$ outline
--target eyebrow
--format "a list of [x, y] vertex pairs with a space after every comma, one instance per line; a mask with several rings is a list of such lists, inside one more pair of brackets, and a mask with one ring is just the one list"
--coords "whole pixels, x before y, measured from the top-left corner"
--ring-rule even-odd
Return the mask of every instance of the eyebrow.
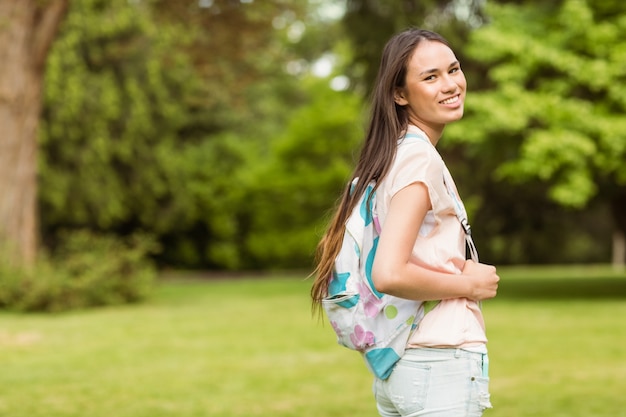
[[[436, 73], [440, 70], [436, 68], [432, 68], [424, 71], [417, 75], [421, 77], [423, 75]], [[459, 62], [458, 60], [451, 63], [448, 68], [449, 69], [459, 64]]]

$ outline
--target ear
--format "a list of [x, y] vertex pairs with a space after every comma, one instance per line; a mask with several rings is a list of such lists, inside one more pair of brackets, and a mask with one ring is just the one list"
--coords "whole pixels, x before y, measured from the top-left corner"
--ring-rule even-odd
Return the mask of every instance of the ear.
[[405, 97], [404, 90], [401, 88], [396, 88], [394, 94], [394, 102], [400, 106], [404, 106], [408, 104], [408, 101]]

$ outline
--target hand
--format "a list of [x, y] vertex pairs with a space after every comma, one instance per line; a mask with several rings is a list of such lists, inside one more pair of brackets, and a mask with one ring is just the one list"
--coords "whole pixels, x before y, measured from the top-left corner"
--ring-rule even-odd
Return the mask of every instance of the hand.
[[495, 266], [474, 262], [471, 260], [466, 260], [462, 273], [470, 282], [470, 293], [468, 298], [476, 301], [480, 301], [492, 298], [496, 296], [498, 285], [500, 279], [496, 272]]

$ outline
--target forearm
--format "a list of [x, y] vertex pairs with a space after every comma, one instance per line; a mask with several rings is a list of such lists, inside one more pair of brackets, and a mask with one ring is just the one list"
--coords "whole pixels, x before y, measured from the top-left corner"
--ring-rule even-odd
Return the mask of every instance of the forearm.
[[374, 267], [373, 272], [373, 279], [376, 289], [381, 292], [402, 298], [425, 301], [455, 298], [472, 298], [472, 289], [471, 282], [466, 275], [440, 272], [428, 269], [411, 262], [407, 263], [398, 268], [386, 270]]

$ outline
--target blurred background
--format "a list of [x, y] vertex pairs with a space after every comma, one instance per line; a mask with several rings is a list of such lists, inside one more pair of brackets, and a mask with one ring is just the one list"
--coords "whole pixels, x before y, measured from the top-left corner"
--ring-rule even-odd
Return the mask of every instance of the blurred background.
[[395, 33], [412, 25], [438, 31], [450, 41], [469, 82], [464, 119], [447, 127], [438, 146], [465, 201], [482, 261], [497, 264], [501, 280], [497, 297], [482, 306], [488, 326], [493, 417], [626, 417], [626, 362], [624, 317], [626, 313], [626, 2], [619, 0], [0, 0], [0, 388], [0, 415], [14, 417], [157, 417], [374, 416], [371, 379], [359, 356], [336, 345], [332, 328], [311, 318], [309, 293], [315, 248], [357, 158], [368, 116], [368, 99], [384, 43]]
[[[4, 259], [0, 273], [0, 305], [32, 309], [50, 309], [142, 299], [155, 275], [166, 270], [237, 271], [311, 270], [316, 245], [341, 190], [351, 174], [367, 121], [368, 95], [377, 70], [382, 47], [391, 35], [411, 25], [438, 31], [449, 40], [469, 81], [465, 119], [447, 127], [439, 147], [465, 200], [482, 261], [499, 265], [574, 264], [613, 264], [616, 269], [624, 268], [626, 249], [626, 5], [622, 0], [516, 0], [383, 1], [365, 0], [0, 0], [0, 241]], [[64, 294], [60, 302], [49, 293]]]

